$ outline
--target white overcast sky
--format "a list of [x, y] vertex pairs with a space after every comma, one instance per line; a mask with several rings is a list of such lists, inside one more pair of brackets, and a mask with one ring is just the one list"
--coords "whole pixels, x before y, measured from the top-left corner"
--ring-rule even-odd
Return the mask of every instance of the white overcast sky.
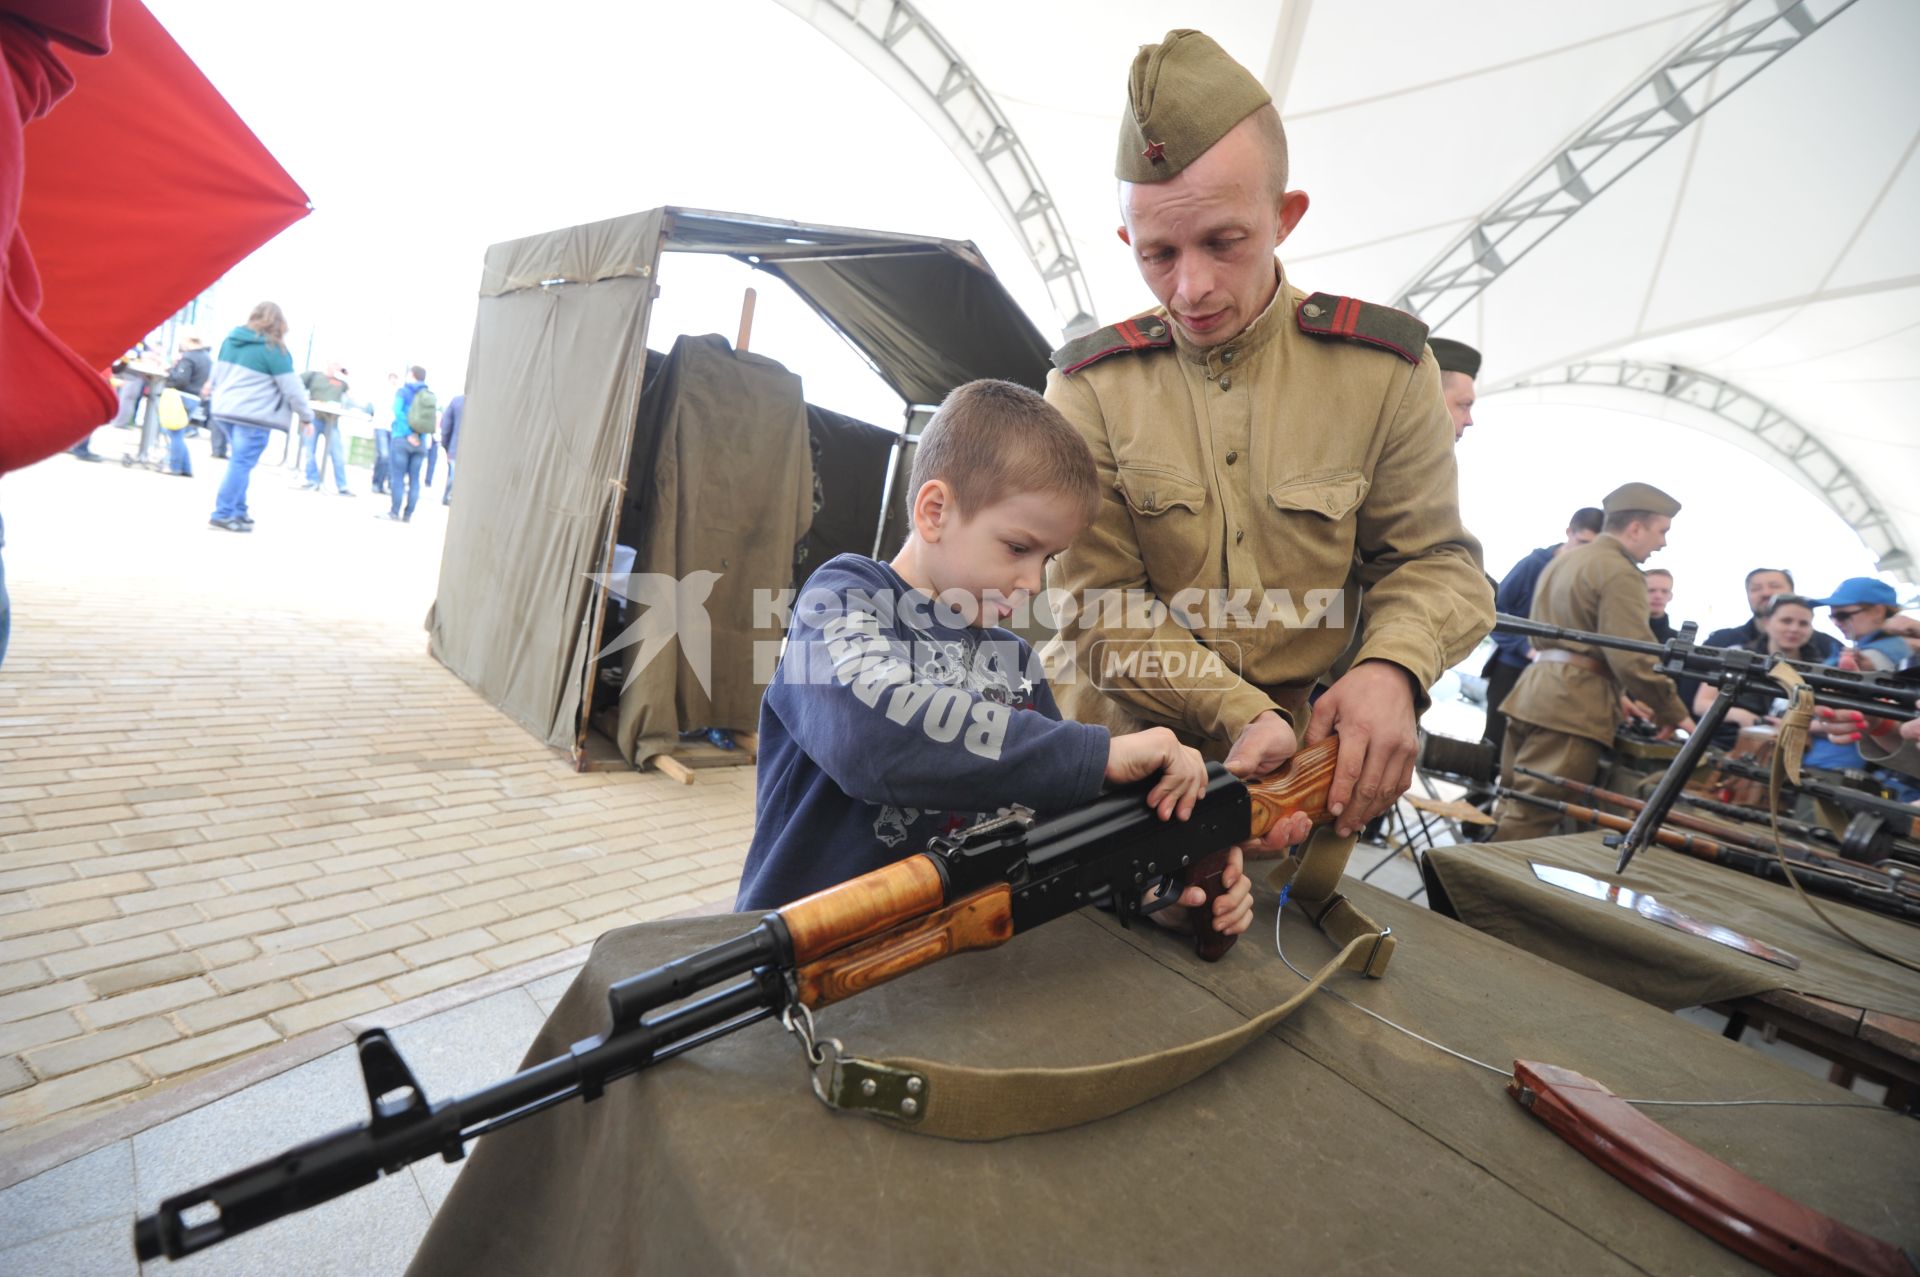
[[[363, 391], [410, 363], [424, 364], [443, 401], [458, 390], [471, 337], [479, 268], [487, 244], [669, 203], [974, 240], [1046, 336], [1056, 332], [1041, 283], [984, 196], [914, 112], [824, 38], [772, 0], [703, 0], [698, 4], [548, 0], [535, 7], [354, 0], [327, 3], [147, 0], [150, 8], [308, 193], [315, 211], [239, 265], [216, 288], [206, 334], [214, 340], [263, 297], [287, 308], [295, 359], [342, 359]], [[1657, 482], [1685, 503], [1668, 548], [1650, 562], [1677, 573], [1674, 614], [1712, 626], [1744, 619], [1743, 573], [1754, 565], [1791, 566], [1803, 591], [1820, 593], [1847, 576], [1874, 574], [1872, 556], [1845, 524], [1785, 475], [1735, 447], [1647, 416], [1488, 397], [1460, 449], [1462, 505], [1497, 577], [1530, 548], [1557, 540], [1569, 513], [1629, 479]], [[731, 262], [680, 255], [664, 264], [649, 344], [664, 349], [677, 333], [735, 332], [742, 287], [759, 282], [754, 348], [801, 373], [810, 400], [892, 427], [902, 405], [783, 285]], [[1143, 289], [1131, 296], [1095, 298], [1102, 320], [1118, 319], [1151, 301]], [[1340, 175], [1301, 172], [1294, 181], [1310, 190]], [[1123, 253], [1118, 241], [1101, 236], [1080, 251]], [[1342, 291], [1339, 279], [1296, 279], [1310, 290]]]

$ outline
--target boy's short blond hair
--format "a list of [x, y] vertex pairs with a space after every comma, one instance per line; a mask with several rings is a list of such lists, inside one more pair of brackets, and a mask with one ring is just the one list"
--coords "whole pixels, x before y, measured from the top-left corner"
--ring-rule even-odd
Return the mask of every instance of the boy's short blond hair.
[[911, 469], [909, 501], [914, 499], [926, 483], [938, 478], [947, 484], [962, 515], [968, 518], [1001, 501], [1027, 492], [1054, 495], [1077, 504], [1085, 524], [1091, 522], [1098, 508], [1100, 496], [1097, 474], [1088, 444], [1059, 411], [1033, 390], [1005, 380], [983, 379], [963, 384], [949, 393], [922, 434]]

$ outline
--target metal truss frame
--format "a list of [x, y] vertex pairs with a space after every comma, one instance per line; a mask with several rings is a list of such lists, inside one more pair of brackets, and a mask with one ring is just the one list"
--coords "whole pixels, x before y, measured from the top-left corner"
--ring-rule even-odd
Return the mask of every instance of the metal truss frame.
[[1852, 4], [1855, 0], [1737, 0], [1697, 30], [1523, 178], [1400, 290], [1396, 304], [1438, 330], [1519, 260], [1615, 182], [1781, 56], [1796, 47]]
[[881, 79], [938, 131], [1021, 241], [1045, 285], [1065, 335], [1070, 339], [1097, 327], [1090, 290], [1072, 249], [1067, 229], [1037, 168], [1010, 122], [964, 60], [910, 2], [898, 0], [778, 0], [786, 8], [816, 28]]
[[1677, 365], [1628, 361], [1584, 361], [1497, 387], [1494, 391], [1582, 386], [1653, 395], [1704, 411], [1735, 429], [1758, 446], [1754, 450], [1809, 489], [1856, 532], [1877, 557], [1880, 571], [1904, 575], [1912, 573], [1915, 561], [1892, 518], [1859, 477], [1805, 426], [1737, 386], [1702, 372]]

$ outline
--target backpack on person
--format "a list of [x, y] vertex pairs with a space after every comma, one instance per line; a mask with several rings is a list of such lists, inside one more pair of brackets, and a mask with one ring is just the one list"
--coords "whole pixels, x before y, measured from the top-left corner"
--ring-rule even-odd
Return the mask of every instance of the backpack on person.
[[415, 394], [409, 405], [407, 415], [407, 427], [413, 434], [430, 437], [435, 433], [438, 417], [437, 400], [433, 392], [423, 384]]

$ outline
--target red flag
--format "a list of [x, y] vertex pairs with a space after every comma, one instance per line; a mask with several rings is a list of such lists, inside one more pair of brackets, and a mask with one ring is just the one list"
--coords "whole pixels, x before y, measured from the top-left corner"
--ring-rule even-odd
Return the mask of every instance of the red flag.
[[[24, 136], [24, 191], [7, 262], [5, 304], [0, 331], [0, 473], [58, 451], [110, 418], [116, 405], [97, 372], [258, 247], [309, 211], [306, 195], [139, 0], [113, 0], [110, 24], [111, 50], [103, 57], [81, 57], [46, 43], [50, 12], [71, 30], [76, 10], [98, 16], [99, 0], [0, 0], [0, 36], [9, 69], [24, 64], [14, 53], [39, 36], [40, 58], [71, 77], [72, 92], [51, 114], [26, 126], [9, 153], [0, 118], [0, 172], [18, 172], [19, 139]], [[14, 71], [21, 121], [32, 119]], [[38, 320], [28, 287], [37, 264]], [[62, 31], [53, 37], [87, 50]], [[6, 203], [6, 182], [0, 182], [0, 207]]]

